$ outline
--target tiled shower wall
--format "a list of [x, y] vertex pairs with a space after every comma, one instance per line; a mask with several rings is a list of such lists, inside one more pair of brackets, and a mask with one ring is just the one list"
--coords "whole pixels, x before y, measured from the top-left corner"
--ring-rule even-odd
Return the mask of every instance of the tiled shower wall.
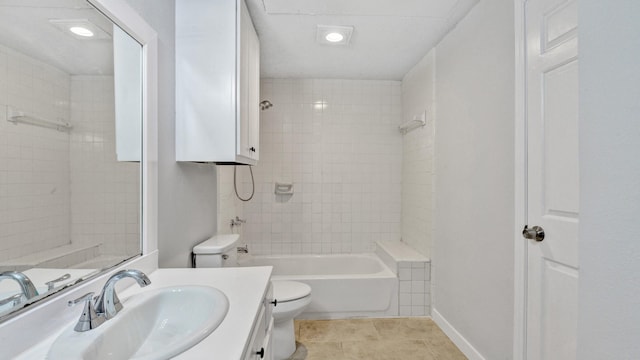
[[139, 162], [120, 162], [116, 161], [115, 136], [114, 81], [112, 76], [71, 76], [71, 121], [74, 127], [71, 133], [71, 150], [70, 154], [71, 174], [71, 228], [72, 242], [79, 245], [102, 244], [100, 253], [112, 255], [134, 255], [140, 251], [139, 201], [140, 193]]
[[402, 84], [402, 98], [404, 121], [408, 121], [421, 114], [426, 112], [426, 125], [409, 131], [403, 136], [402, 197], [402, 240], [425, 256], [431, 257], [431, 242], [433, 226], [433, 217], [434, 141], [434, 115], [434, 97], [435, 59], [433, 51], [428, 54], [405, 75]]
[[[356, 253], [372, 251], [377, 240], [396, 240], [400, 238], [401, 208], [402, 137], [397, 128], [402, 119], [401, 81], [330, 80], [326, 79], [261, 79], [261, 100], [267, 99], [273, 103], [273, 107], [261, 113], [260, 136], [260, 162], [253, 170], [255, 178], [255, 194], [252, 201], [244, 203], [244, 215], [247, 219], [243, 237], [253, 254], [344, 253]], [[294, 195], [274, 195], [275, 182], [293, 183]], [[251, 181], [246, 168], [239, 169], [242, 173], [244, 193], [250, 193]]]
[[69, 120], [69, 105], [70, 83], [69, 75], [55, 68], [0, 45], [0, 261], [24, 256], [38, 249], [45, 250], [68, 243], [70, 239], [70, 221], [69, 137], [68, 133], [26, 124], [12, 124], [6, 119], [8, 106], [44, 118]]
[[[137, 163], [116, 163], [115, 158], [115, 133], [113, 101], [113, 77], [72, 76], [53, 67], [8, 48], [0, 46], [0, 261], [16, 258], [70, 244], [104, 243], [103, 253], [122, 255], [136, 253], [139, 248], [138, 204], [139, 200], [139, 172]], [[74, 126], [70, 133], [26, 124], [15, 125], [6, 121], [8, 106], [47, 119], [63, 119]]]

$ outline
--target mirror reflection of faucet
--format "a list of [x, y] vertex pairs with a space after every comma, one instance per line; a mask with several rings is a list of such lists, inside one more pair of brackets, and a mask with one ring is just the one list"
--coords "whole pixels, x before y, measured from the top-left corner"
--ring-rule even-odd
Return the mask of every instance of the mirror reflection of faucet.
[[76, 325], [74, 330], [78, 332], [84, 332], [96, 328], [108, 320], [114, 317], [123, 307], [115, 291], [115, 284], [120, 280], [127, 277], [132, 278], [142, 287], [152, 284], [150, 280], [142, 271], [131, 269], [118, 271], [107, 280], [101, 292], [97, 297], [93, 297], [94, 293], [92, 292], [86, 294], [77, 299], [68, 302], [68, 306], [73, 306], [79, 303], [84, 303], [84, 307], [83, 312]]
[[0, 300], [0, 306], [5, 306], [3, 305], [11, 304], [11, 306], [16, 306], [21, 303], [23, 295], [22, 293], [18, 293], [6, 298]]
[[21, 295], [24, 295], [27, 300], [35, 297], [39, 295], [32, 281], [27, 276], [20, 272], [14, 271], [8, 271], [0, 273], [0, 281], [6, 279], [11, 279], [17, 281], [21, 289]]
[[68, 273], [67, 273], [63, 275], [62, 276], [50, 281], [46, 282], [45, 285], [47, 285], [47, 290], [50, 291], [54, 289], [55, 285], [55, 283], [61, 282], [70, 278], [72, 276]]

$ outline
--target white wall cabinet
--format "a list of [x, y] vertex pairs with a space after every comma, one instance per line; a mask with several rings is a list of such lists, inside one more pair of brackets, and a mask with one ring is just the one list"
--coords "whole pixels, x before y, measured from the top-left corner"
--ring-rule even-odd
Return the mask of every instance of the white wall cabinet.
[[232, 163], [255, 165], [259, 157], [259, 82], [260, 52], [259, 41], [244, 0], [177, 0], [176, 5], [176, 161]]

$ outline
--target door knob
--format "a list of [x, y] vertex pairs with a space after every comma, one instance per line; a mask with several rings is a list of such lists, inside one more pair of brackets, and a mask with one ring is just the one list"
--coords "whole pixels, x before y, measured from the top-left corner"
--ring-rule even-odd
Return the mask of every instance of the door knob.
[[532, 228], [528, 228], [528, 225], [525, 225], [522, 234], [525, 239], [535, 240], [538, 242], [544, 241], [545, 233], [543, 228], [539, 226], [533, 226]]

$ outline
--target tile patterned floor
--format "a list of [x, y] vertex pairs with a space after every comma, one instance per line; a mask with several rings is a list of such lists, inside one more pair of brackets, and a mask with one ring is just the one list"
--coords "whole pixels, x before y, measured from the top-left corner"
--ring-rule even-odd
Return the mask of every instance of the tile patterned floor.
[[467, 359], [431, 319], [423, 318], [389, 318], [385, 319], [314, 320], [303, 320], [295, 321], [296, 338], [300, 346], [290, 360], [358, 360], [362, 359], [383, 360], [460, 360]]

